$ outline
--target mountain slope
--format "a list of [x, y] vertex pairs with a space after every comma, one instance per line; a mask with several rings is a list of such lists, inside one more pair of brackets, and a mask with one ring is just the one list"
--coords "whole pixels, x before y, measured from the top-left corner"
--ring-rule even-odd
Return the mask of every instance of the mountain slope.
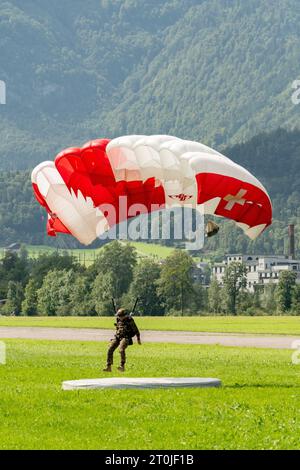
[[298, 0], [199, 0], [85, 0], [53, 0], [49, 2], [37, 2], [33, 0], [0, 0], [0, 79], [7, 82], [7, 105], [0, 107], [0, 167], [4, 169], [27, 169], [42, 160], [51, 158], [63, 148], [81, 144], [94, 137], [113, 137], [127, 133], [167, 133], [198, 140], [217, 147], [243, 141], [259, 132], [282, 126], [290, 128], [300, 125], [300, 107], [293, 105], [291, 83], [300, 76], [299, 54], [300, 46], [300, 5]]

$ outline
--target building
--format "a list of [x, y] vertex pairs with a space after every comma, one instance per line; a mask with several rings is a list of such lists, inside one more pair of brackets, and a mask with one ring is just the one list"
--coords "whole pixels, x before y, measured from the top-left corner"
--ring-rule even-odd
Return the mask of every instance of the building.
[[282, 271], [293, 271], [297, 273], [297, 282], [300, 283], [300, 260], [289, 259], [285, 256], [245, 255], [236, 254], [230, 254], [225, 257], [222, 263], [215, 263], [212, 270], [212, 274], [222, 286], [226, 266], [230, 265], [233, 262], [239, 262], [243, 264], [247, 267], [247, 289], [253, 292], [256, 286], [263, 286], [271, 283], [275, 284], [279, 282], [279, 276]]
[[192, 273], [192, 277], [195, 283], [198, 283], [204, 286], [208, 286], [210, 281], [210, 267], [209, 263], [205, 262], [198, 262], [193, 266]]
[[20, 251], [21, 247], [21, 244], [19, 243], [14, 243], [10, 245], [5, 248], [5, 251], [8, 252], [15, 252], [15, 253]]

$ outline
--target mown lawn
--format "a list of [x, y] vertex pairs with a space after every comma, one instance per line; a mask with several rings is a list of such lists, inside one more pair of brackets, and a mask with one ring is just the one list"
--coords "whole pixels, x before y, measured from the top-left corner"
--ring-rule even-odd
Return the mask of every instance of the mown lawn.
[[106, 343], [56, 342], [7, 340], [7, 365], [0, 366], [0, 449], [298, 449], [300, 438], [300, 366], [291, 365], [291, 351], [267, 350], [190, 345], [153, 345], [134, 346], [128, 351], [129, 361], [126, 376], [195, 376], [220, 377], [224, 383], [221, 389], [107, 390], [62, 392], [61, 381], [70, 379], [100, 377], [105, 374], [100, 371], [104, 363]]
[[[73, 256], [79, 263], [83, 264], [88, 267], [94, 262], [96, 257], [100, 254], [103, 248], [91, 249], [65, 249], [65, 250], [61, 248], [57, 250], [56, 248], [44, 245], [26, 245], [27, 250], [30, 258], [34, 259], [44, 254], [49, 254], [57, 251], [60, 253], [66, 252]], [[137, 251], [138, 258], [153, 257], [160, 259], [164, 259], [171, 254], [174, 249], [173, 247], [168, 247], [157, 244], [150, 244], [143, 242], [133, 242], [129, 242]], [[0, 248], [0, 260], [4, 256], [5, 250], [4, 248]], [[195, 258], [195, 261], [199, 260], [199, 258]]]
[[[222, 317], [218, 316], [204, 317], [136, 317], [136, 321], [141, 330], [157, 330], [206, 332], [229, 333], [261, 334], [300, 335], [300, 317], [292, 316], [268, 316], [264, 317], [226, 316]], [[114, 321], [113, 317], [8, 317], [0, 316], [0, 326], [23, 326], [78, 328], [113, 328]]]

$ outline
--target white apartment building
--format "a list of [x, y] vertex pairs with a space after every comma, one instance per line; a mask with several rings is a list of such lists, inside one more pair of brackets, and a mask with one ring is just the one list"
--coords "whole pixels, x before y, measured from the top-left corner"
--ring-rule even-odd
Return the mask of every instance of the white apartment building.
[[212, 274], [222, 286], [226, 266], [233, 262], [240, 262], [247, 266], [247, 289], [253, 292], [256, 286], [262, 286], [271, 283], [278, 283], [280, 272], [288, 270], [295, 271], [297, 274], [297, 282], [300, 283], [300, 260], [296, 260], [290, 259], [285, 256], [247, 255], [233, 254], [227, 255], [222, 263], [215, 263], [212, 270]]

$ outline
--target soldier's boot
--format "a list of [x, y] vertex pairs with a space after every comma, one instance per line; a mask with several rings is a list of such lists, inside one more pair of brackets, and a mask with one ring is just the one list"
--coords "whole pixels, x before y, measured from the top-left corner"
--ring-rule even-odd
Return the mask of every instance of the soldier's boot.
[[125, 372], [125, 366], [121, 364], [118, 368], [118, 371], [123, 372]]
[[112, 370], [111, 365], [107, 365], [107, 367], [102, 370], [105, 372], [112, 372]]

